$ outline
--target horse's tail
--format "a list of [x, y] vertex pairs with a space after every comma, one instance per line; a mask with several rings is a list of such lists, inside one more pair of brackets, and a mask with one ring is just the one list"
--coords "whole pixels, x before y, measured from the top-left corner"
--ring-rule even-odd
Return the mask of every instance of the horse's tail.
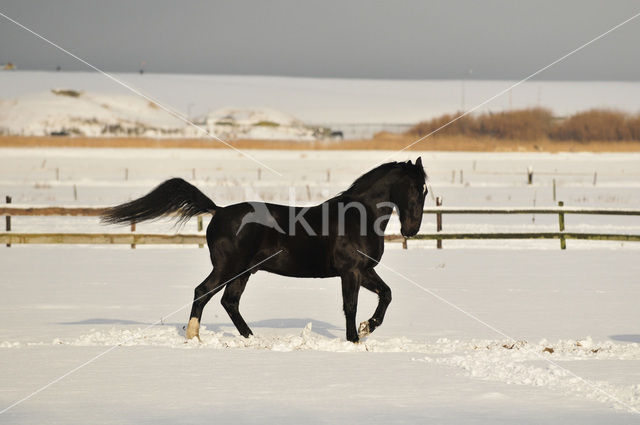
[[131, 222], [136, 223], [157, 218], [174, 213], [181, 223], [196, 215], [204, 213], [214, 214], [218, 207], [214, 202], [193, 185], [180, 178], [174, 178], [164, 182], [146, 195], [140, 198], [108, 209], [100, 216], [103, 223], [113, 224]]

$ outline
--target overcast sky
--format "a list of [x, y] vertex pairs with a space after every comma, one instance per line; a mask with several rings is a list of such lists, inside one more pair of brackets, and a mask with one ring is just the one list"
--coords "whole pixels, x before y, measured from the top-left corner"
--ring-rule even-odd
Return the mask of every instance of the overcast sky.
[[[137, 71], [144, 60], [147, 72], [235, 74], [363, 78], [462, 79], [521, 79], [640, 11], [640, 1], [613, 1], [569, 0], [557, 1], [490, 1], [468, 0], [425, 1], [409, 0], [364, 1], [360, 0], [282, 1], [72, 0], [0, 0], [0, 11], [100, 68], [115, 72]], [[640, 80], [640, 21], [640, 17], [537, 77], [549, 80]], [[0, 63], [11, 61], [21, 69], [42, 69], [87, 70], [86, 66], [58, 51], [0, 16]]]

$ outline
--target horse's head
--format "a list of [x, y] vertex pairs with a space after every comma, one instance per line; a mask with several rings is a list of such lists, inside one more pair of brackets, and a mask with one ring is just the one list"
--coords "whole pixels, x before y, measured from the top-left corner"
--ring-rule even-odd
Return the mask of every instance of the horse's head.
[[391, 186], [391, 200], [397, 207], [401, 224], [401, 234], [406, 237], [414, 236], [419, 230], [422, 221], [425, 198], [427, 194], [426, 179], [426, 175], [422, 165], [421, 157], [419, 157], [414, 165], [409, 161], [400, 164], [402, 171], [400, 178]]

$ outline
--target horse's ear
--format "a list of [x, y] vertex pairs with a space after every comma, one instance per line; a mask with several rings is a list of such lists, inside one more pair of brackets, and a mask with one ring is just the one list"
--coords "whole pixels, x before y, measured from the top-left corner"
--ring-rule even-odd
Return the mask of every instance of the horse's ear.
[[415, 165], [418, 166], [422, 167], [422, 162], [421, 157], [417, 157], [419, 158], [417, 159]]
[[408, 159], [407, 164], [412, 165], [413, 165], [410, 159], [409, 161]]

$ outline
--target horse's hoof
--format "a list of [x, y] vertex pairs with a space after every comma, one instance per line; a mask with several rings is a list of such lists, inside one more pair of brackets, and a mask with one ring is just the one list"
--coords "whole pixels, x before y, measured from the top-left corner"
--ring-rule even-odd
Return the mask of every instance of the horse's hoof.
[[199, 335], [199, 322], [197, 318], [191, 318], [187, 326], [186, 335], [186, 339], [189, 340], [196, 338], [200, 341], [201, 341]]
[[371, 333], [369, 323], [369, 321], [364, 321], [366, 322], [362, 322], [359, 326], [358, 333], [359, 340], [367, 336]]

